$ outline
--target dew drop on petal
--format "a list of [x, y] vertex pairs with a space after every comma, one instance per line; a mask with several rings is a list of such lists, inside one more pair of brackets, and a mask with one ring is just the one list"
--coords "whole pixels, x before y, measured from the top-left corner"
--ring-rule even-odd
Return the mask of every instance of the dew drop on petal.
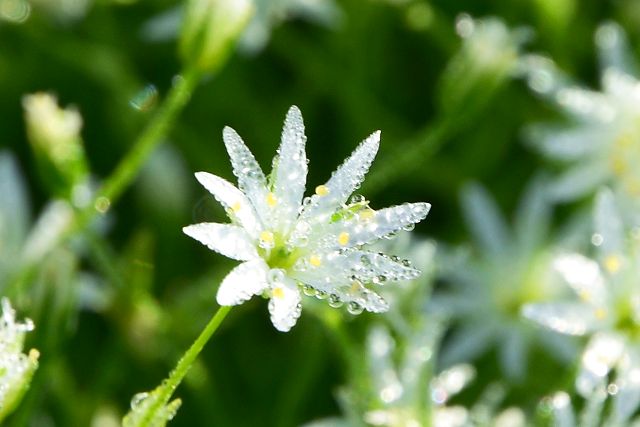
[[309, 285], [303, 285], [302, 289], [305, 296], [316, 296], [317, 292], [315, 288]]
[[591, 243], [595, 246], [599, 246], [603, 243], [604, 239], [602, 235], [598, 233], [594, 233], [591, 238]]
[[343, 303], [339, 296], [335, 294], [331, 294], [328, 299], [328, 303], [330, 307], [334, 308], [338, 308], [342, 306], [344, 304]]
[[315, 294], [316, 298], [317, 298], [321, 300], [327, 299], [329, 295], [326, 291], [322, 290], [317, 290], [316, 295]]
[[354, 301], [350, 301], [347, 306], [347, 310], [350, 314], [354, 315], [358, 315], [362, 313], [364, 309], [360, 304]]

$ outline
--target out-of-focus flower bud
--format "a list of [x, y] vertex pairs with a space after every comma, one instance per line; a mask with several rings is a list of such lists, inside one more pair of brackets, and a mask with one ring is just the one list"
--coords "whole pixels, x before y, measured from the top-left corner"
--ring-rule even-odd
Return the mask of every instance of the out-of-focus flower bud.
[[25, 333], [34, 329], [33, 321], [27, 320], [23, 323], [16, 322], [15, 313], [10, 304], [8, 299], [2, 298], [2, 316], [0, 320], [0, 422], [13, 411], [20, 402], [30, 383], [33, 375], [38, 366], [39, 352], [33, 348], [28, 355], [22, 353]]
[[88, 167], [80, 132], [82, 125], [82, 119], [78, 111], [74, 108], [63, 109], [58, 106], [57, 100], [53, 95], [46, 93], [37, 93], [23, 97], [23, 102], [28, 138], [33, 148], [40, 171], [45, 182], [56, 195], [69, 199], [74, 198], [80, 187], [86, 187], [88, 175]]
[[215, 72], [224, 62], [231, 51], [235, 43], [248, 23], [254, 11], [252, 0], [190, 0], [187, 4], [183, 24], [179, 48], [182, 59], [187, 67], [194, 67], [205, 73]]

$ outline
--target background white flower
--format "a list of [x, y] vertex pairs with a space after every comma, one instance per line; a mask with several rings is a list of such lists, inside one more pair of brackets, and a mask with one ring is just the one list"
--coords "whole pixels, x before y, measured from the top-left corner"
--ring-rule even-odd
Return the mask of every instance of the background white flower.
[[573, 355], [572, 342], [537, 329], [521, 318], [520, 311], [523, 305], [532, 302], [553, 300], [559, 296], [563, 290], [558, 277], [553, 274], [551, 252], [548, 236], [550, 209], [542, 180], [534, 180], [522, 200], [516, 215], [513, 228], [508, 227], [496, 204], [482, 187], [475, 185], [466, 186], [462, 194], [462, 206], [475, 245], [462, 262], [453, 260], [451, 266], [447, 267], [446, 254], [443, 258], [443, 276], [450, 285], [436, 294], [432, 305], [435, 309], [444, 310], [451, 318], [455, 327], [448, 341], [442, 346], [441, 361], [444, 366], [460, 363], [476, 357], [496, 345], [503, 371], [512, 379], [522, 379], [527, 369], [527, 355], [532, 346], [539, 344], [545, 346], [555, 358], [565, 359]]
[[363, 311], [384, 312], [389, 305], [366, 285], [414, 278], [420, 273], [407, 261], [366, 250], [363, 246], [385, 237], [393, 237], [398, 231], [409, 228], [426, 217], [431, 205], [425, 203], [405, 204], [375, 211], [362, 196], [349, 197], [360, 185], [373, 160], [379, 145], [379, 131], [368, 137], [334, 173], [325, 184], [317, 186], [312, 197], [304, 197], [307, 169], [304, 127], [300, 110], [294, 106], [288, 111], [282, 134], [282, 142], [274, 159], [271, 175], [266, 176], [247, 147], [235, 131], [227, 126], [222, 134], [238, 181], [239, 189], [222, 178], [203, 172], [196, 173], [196, 178], [225, 207], [232, 224], [203, 223], [185, 227], [184, 232], [219, 253], [242, 262], [223, 281], [216, 297], [220, 305], [238, 305], [255, 295], [262, 294], [270, 298], [269, 309], [274, 326], [281, 331], [288, 331], [296, 322], [301, 312], [301, 290], [307, 295], [325, 299], [335, 308], [345, 303], [350, 313], [357, 314]]
[[595, 230], [592, 240], [596, 245], [596, 261], [579, 254], [567, 254], [559, 256], [555, 261], [555, 266], [578, 298], [551, 303], [527, 305], [523, 310], [525, 316], [555, 331], [570, 335], [587, 335], [591, 337], [582, 355], [581, 366], [576, 382], [576, 388], [583, 397], [590, 397], [615, 369], [618, 376], [610, 386], [615, 388], [617, 396], [613, 405], [612, 420], [618, 421], [626, 419], [633, 414], [640, 401], [640, 337], [638, 333], [640, 325], [640, 289], [637, 284], [640, 273], [640, 241], [637, 236], [627, 234], [615, 205], [613, 194], [607, 190], [603, 190], [597, 196], [594, 216]]
[[536, 146], [544, 155], [568, 166], [550, 185], [550, 192], [556, 200], [567, 201], [594, 193], [601, 184], [609, 185], [616, 192], [637, 203], [640, 198], [640, 172], [636, 166], [640, 160], [640, 83], [637, 79], [636, 68], [622, 30], [618, 25], [609, 22], [598, 29], [596, 37], [600, 60], [601, 91], [590, 90], [572, 82], [558, 70], [549, 59], [531, 55], [526, 66], [530, 85], [535, 91], [547, 96], [560, 107], [569, 120], [569, 124], [540, 126], [531, 128], [531, 134]]

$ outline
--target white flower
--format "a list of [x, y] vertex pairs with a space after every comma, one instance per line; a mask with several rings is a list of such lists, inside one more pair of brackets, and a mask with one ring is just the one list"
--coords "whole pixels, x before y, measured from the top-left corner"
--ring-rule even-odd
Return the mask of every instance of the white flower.
[[530, 85], [535, 91], [547, 96], [558, 105], [569, 119], [569, 125], [533, 127], [531, 135], [535, 145], [545, 156], [568, 166], [551, 184], [550, 192], [558, 201], [570, 201], [586, 195], [593, 194], [600, 185], [609, 185], [612, 189], [637, 202], [640, 198], [640, 170], [636, 166], [640, 160], [640, 81], [633, 75], [629, 51], [622, 31], [616, 24], [605, 24], [597, 30], [596, 37], [601, 63], [601, 91], [590, 90], [573, 83], [558, 71], [549, 59], [534, 56], [529, 58], [527, 71]]
[[457, 326], [442, 350], [441, 361], [446, 366], [475, 358], [495, 345], [504, 371], [511, 379], [521, 379], [527, 371], [527, 355], [532, 346], [540, 344], [546, 347], [556, 358], [565, 359], [573, 355], [570, 343], [532, 325], [521, 318], [520, 311], [523, 305], [533, 302], [549, 301], [557, 298], [563, 289], [559, 280], [553, 273], [551, 252], [548, 242], [548, 230], [550, 215], [550, 207], [545, 195], [543, 182], [535, 180], [524, 197], [516, 215], [514, 226], [510, 228], [487, 192], [481, 187], [474, 185], [468, 186], [462, 194], [462, 205], [475, 245], [474, 250], [460, 266], [458, 261], [444, 273], [451, 285], [435, 296], [432, 304], [435, 309], [445, 309]]
[[196, 179], [226, 208], [232, 224], [204, 223], [184, 227], [184, 232], [219, 253], [243, 262], [228, 274], [220, 286], [217, 296], [220, 305], [237, 305], [260, 293], [270, 298], [269, 309], [274, 326], [281, 331], [288, 331], [296, 322], [301, 312], [301, 292], [323, 299], [327, 297], [331, 306], [345, 304], [353, 315], [362, 311], [381, 312], [388, 310], [387, 302], [365, 285], [415, 278], [419, 273], [408, 261], [368, 251], [362, 246], [394, 234], [424, 219], [431, 206], [426, 203], [407, 204], [374, 211], [362, 196], [354, 196], [348, 201], [350, 195], [360, 185], [378, 149], [380, 132], [372, 133], [332, 175], [326, 183], [315, 188], [315, 195], [304, 197], [307, 168], [304, 127], [300, 111], [294, 106], [288, 112], [282, 134], [282, 142], [274, 159], [272, 174], [267, 178], [253, 156], [236, 132], [226, 126], [223, 136], [240, 189], [221, 178], [205, 172], [196, 172]]
[[25, 335], [34, 328], [33, 322], [27, 319], [24, 323], [15, 322], [15, 313], [10, 304], [8, 299], [4, 298], [1, 300], [2, 310], [2, 316], [0, 320], [0, 422], [4, 419], [7, 414], [11, 412], [20, 401], [29, 384], [38, 364], [39, 353], [33, 348], [28, 355], [22, 353]]
[[581, 360], [581, 367], [576, 380], [576, 389], [585, 397], [590, 396], [608, 377], [612, 370], [616, 370], [617, 377], [610, 387], [615, 387], [617, 396], [613, 406], [612, 417], [616, 420], [624, 420], [634, 413], [640, 402], [640, 326], [640, 288], [637, 281], [640, 276], [640, 241], [637, 236], [627, 239], [620, 216], [616, 209], [612, 192], [605, 190], [597, 195], [594, 219], [596, 231], [592, 239], [597, 248], [596, 261], [579, 254], [565, 254], [556, 259], [555, 266], [576, 295], [575, 299], [544, 304], [534, 304], [525, 307], [523, 311], [525, 316], [545, 326], [563, 334], [591, 336]]

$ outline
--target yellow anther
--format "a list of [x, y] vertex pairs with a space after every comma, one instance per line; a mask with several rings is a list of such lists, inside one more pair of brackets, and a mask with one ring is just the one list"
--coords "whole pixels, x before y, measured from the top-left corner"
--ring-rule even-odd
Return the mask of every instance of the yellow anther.
[[315, 193], [319, 196], [324, 196], [328, 194], [329, 194], [329, 189], [327, 186], [323, 185], [320, 185], [315, 188]]
[[341, 232], [338, 237], [338, 243], [343, 246], [346, 246], [349, 242], [349, 233], [345, 232]]
[[269, 207], [273, 207], [276, 206], [278, 202], [276, 196], [271, 192], [269, 192], [266, 197], [266, 202]]
[[609, 273], [615, 273], [620, 270], [621, 265], [621, 261], [619, 257], [615, 255], [610, 255], [605, 258], [603, 262], [604, 266]]
[[277, 287], [272, 290], [272, 297], [280, 299], [284, 298], [285, 294], [284, 289], [281, 287]]
[[599, 320], [603, 320], [607, 315], [607, 313], [605, 309], [603, 308], [597, 308], [594, 313], [597, 319]]
[[268, 231], [262, 231], [260, 234], [260, 239], [262, 242], [270, 244], [274, 242], [274, 236], [272, 232]]
[[241, 208], [241, 203], [239, 202], [235, 202], [231, 207], [231, 209], [232, 211], [237, 213]]
[[375, 212], [373, 209], [367, 208], [358, 212], [358, 217], [360, 220], [367, 221], [373, 219], [375, 216]]
[[319, 267], [322, 263], [322, 261], [320, 257], [316, 255], [311, 255], [309, 259], [309, 263], [314, 267]]
[[581, 290], [579, 293], [579, 297], [584, 301], [591, 301], [592, 297], [592, 293], [586, 290]]
[[350, 288], [350, 292], [351, 294], [355, 294], [360, 290], [361, 286], [361, 285], [359, 282], [355, 281], [353, 281]]

